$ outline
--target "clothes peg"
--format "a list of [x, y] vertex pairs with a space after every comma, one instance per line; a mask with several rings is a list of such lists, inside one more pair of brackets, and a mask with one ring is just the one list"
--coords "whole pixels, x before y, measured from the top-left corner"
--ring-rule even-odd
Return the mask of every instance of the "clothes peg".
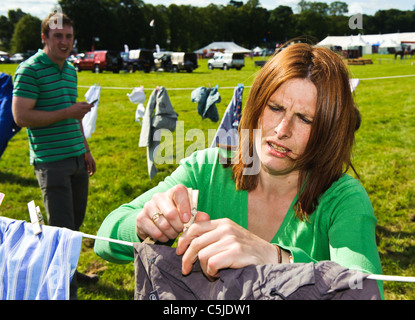
[[34, 199], [27, 204], [31, 221], [33, 228], [34, 235], [37, 235], [42, 232], [41, 225], [45, 224], [44, 223], [42, 214], [41, 214], [39, 206], [35, 207]]
[[197, 213], [198, 198], [199, 190], [193, 190], [192, 188], [188, 188], [189, 198], [191, 206], [191, 216], [189, 220], [184, 226], [184, 231], [185, 231], [194, 223]]
[[[194, 222], [197, 214], [197, 210], [198, 200], [199, 190], [193, 190], [192, 188], [188, 188], [189, 199], [191, 207], [191, 216], [188, 222], [184, 225], [184, 229], [183, 232], [187, 230]], [[144, 243], [151, 244], [155, 244], [155, 241], [148, 236], [143, 242]]]
[[5, 194], [1, 193], [0, 194], [0, 206], [5, 196]]

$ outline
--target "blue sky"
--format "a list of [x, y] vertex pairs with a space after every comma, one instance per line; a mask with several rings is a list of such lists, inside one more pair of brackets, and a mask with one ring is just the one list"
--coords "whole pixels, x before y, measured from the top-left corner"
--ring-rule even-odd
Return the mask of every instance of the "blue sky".
[[[349, 14], [352, 15], [358, 13], [373, 15], [377, 10], [394, 8], [401, 10], [413, 10], [415, 5], [415, 1], [401, 0], [388, 1], [382, 0], [368, 0], [364, 1], [354, 0], [339, 0], [346, 3], [349, 5]], [[29, 13], [42, 19], [49, 13], [51, 9], [57, 2], [56, 0], [0, 0], [0, 15], [7, 15], [8, 9], [14, 9], [21, 8], [24, 12]], [[271, 10], [280, 5], [286, 5], [292, 7], [295, 13], [297, 9], [297, 5], [300, 0], [260, 0], [262, 7]], [[186, 4], [196, 6], [205, 6], [210, 3], [221, 4], [226, 5], [230, 0], [212, 0], [208, 1], [204, 0], [175, 0], [174, 3], [179, 4]], [[158, 4], [162, 4], [167, 6], [174, 2], [171, 0], [144, 0], [145, 3]], [[331, 3], [333, 1], [315, 0], [309, 0], [307, 1]], [[246, 4], [247, 0], [241, 0]]]

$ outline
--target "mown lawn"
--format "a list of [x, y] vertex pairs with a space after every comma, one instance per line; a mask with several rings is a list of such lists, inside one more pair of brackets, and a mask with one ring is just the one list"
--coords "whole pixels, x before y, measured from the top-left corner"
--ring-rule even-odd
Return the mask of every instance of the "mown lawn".
[[[217, 128], [218, 124], [207, 119], [203, 120], [197, 113], [196, 104], [190, 101], [191, 90], [200, 86], [218, 85], [222, 100], [217, 106], [221, 117], [232, 96], [234, 87], [240, 83], [245, 85], [244, 97], [245, 101], [258, 68], [254, 66], [254, 60], [247, 58], [246, 67], [239, 71], [207, 70], [207, 60], [199, 60], [200, 66], [194, 73], [172, 73], [154, 72], [147, 74], [140, 72], [132, 74], [125, 73], [115, 74], [107, 72], [97, 74], [87, 71], [80, 72], [78, 76], [80, 101], [90, 85], [97, 84], [103, 86], [98, 112], [97, 128], [89, 143], [97, 164], [97, 171], [90, 181], [89, 200], [86, 219], [82, 227], [83, 232], [95, 234], [106, 215], [123, 203], [127, 202], [154, 186], [173, 171], [184, 152], [195, 148], [195, 141], [200, 148], [209, 146], [208, 130]], [[415, 77], [380, 79], [371, 78], [401, 75], [415, 75], [415, 65], [411, 65], [412, 60], [395, 60], [390, 56], [372, 55], [374, 65], [350, 66], [352, 76], [361, 80], [356, 92], [356, 101], [362, 113], [363, 123], [357, 134], [354, 156], [354, 164], [372, 201], [378, 221], [377, 233], [378, 245], [385, 274], [409, 276], [415, 276], [415, 159]], [[186, 139], [174, 133], [173, 147], [174, 153], [171, 163], [157, 165], [159, 172], [151, 182], [147, 175], [146, 149], [137, 147], [141, 126], [134, 120], [136, 105], [128, 100], [127, 94], [135, 87], [144, 85], [147, 99], [156, 86], [165, 86], [175, 110], [184, 124], [184, 133], [191, 129], [201, 129], [202, 135]], [[44, 214], [41, 193], [28, 158], [28, 143], [25, 129], [22, 129], [10, 142], [0, 161], [0, 192], [7, 194], [0, 209], [0, 214], [11, 218], [28, 220], [27, 202], [34, 200]], [[96, 256], [93, 251], [93, 240], [85, 239], [77, 268], [82, 272], [92, 272], [100, 275], [100, 280], [96, 285], [80, 286], [79, 299], [132, 299], [134, 287], [134, 269], [132, 264], [120, 265], [109, 263]], [[415, 284], [385, 282], [386, 299], [415, 299]], [[16, 65], [0, 65], [0, 72], [14, 74]]]

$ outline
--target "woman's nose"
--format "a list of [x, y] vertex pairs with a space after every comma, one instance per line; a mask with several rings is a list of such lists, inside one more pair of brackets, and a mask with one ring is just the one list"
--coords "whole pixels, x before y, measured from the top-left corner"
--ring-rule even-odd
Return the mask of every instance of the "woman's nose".
[[287, 138], [291, 137], [292, 131], [291, 124], [291, 120], [287, 118], [289, 117], [284, 117], [279, 124], [275, 127], [274, 131], [276, 132], [278, 138], [281, 139]]

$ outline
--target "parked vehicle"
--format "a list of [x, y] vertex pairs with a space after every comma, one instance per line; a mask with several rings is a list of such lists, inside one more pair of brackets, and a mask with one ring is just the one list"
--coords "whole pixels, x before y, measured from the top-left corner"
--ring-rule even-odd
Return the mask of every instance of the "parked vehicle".
[[27, 59], [27, 55], [26, 55], [23, 53], [16, 53], [12, 55], [9, 59], [10, 62], [13, 63], [20, 63]]
[[143, 71], [147, 73], [151, 71], [154, 67], [154, 59], [152, 50], [140, 49], [136, 50], [131, 50], [123, 55], [124, 64], [123, 69], [129, 71], [127, 72]]
[[211, 71], [215, 68], [220, 68], [224, 70], [228, 70], [230, 68], [234, 68], [240, 71], [243, 66], [244, 68], [244, 54], [240, 53], [226, 53], [216, 52], [213, 58], [208, 60], [208, 67]]
[[159, 55], [159, 57], [155, 59], [155, 63], [156, 69], [163, 69], [164, 71], [179, 72], [182, 70], [186, 70], [190, 74], [194, 69], [198, 68], [197, 56], [195, 53], [175, 52], [166, 52], [166, 53]]
[[110, 71], [117, 73], [122, 69], [122, 59], [120, 53], [116, 51], [102, 50], [96, 51], [86, 52], [83, 57], [79, 58], [74, 61], [74, 65], [77, 71], [87, 70], [91, 70], [96, 73], [99, 73], [105, 70]]

